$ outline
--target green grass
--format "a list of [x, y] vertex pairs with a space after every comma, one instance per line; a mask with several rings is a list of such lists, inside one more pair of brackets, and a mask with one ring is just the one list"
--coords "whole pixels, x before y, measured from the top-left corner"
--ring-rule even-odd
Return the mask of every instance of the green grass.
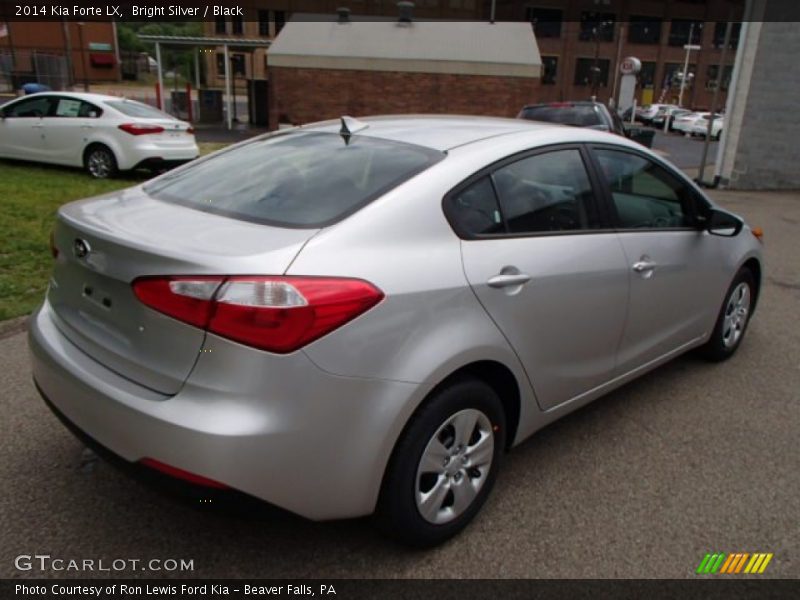
[[0, 251], [0, 320], [6, 319], [30, 313], [42, 300], [52, 266], [52, 258], [49, 251], [49, 236], [58, 207], [70, 201], [134, 185], [138, 180], [130, 178], [107, 180], [94, 180], [82, 171], [0, 161]]
[[[147, 173], [126, 175], [110, 180], [94, 180], [81, 170], [37, 165], [26, 163], [0, 160], [0, 321], [30, 313], [42, 300], [52, 266], [52, 258], [49, 251], [49, 238], [57, 209], [68, 202], [135, 185], [147, 177]], [[199, 144], [202, 155], [226, 146], [225, 144]]]

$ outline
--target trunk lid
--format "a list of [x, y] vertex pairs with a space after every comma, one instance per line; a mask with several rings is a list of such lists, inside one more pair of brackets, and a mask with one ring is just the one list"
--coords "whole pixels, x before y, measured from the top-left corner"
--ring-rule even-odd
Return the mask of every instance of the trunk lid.
[[304, 245], [318, 230], [280, 228], [236, 220], [153, 199], [137, 187], [95, 198], [72, 203], [60, 208], [54, 234], [55, 244], [59, 251], [47, 296], [57, 316], [57, 326], [70, 341], [95, 360], [128, 379], [164, 394], [177, 393], [193, 367], [205, 339], [205, 331], [170, 318], [147, 307], [136, 298], [131, 285], [135, 278], [151, 275], [188, 275], [283, 274]]

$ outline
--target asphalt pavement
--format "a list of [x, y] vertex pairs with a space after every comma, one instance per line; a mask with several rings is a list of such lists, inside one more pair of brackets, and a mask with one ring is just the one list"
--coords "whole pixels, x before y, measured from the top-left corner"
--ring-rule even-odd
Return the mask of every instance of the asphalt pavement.
[[463, 534], [437, 549], [416, 551], [397, 546], [376, 534], [368, 519], [316, 524], [268, 507], [240, 509], [178, 498], [126, 477], [103, 461], [96, 461], [47, 409], [32, 386], [24, 332], [6, 332], [0, 341], [0, 577], [106, 576], [110, 573], [17, 571], [13, 563], [16, 556], [39, 553], [67, 559], [186, 559], [194, 562], [194, 572], [178, 573], [123, 571], [126, 576], [263, 577], [514, 578], [691, 578], [706, 552], [774, 552], [774, 557], [763, 577], [800, 577], [800, 459], [800, 326], [797, 318], [800, 295], [800, 194], [713, 192], [721, 202], [766, 230], [766, 277], [758, 310], [738, 355], [724, 364], [708, 364], [692, 356], [682, 357], [543, 430], [507, 455], [495, 490], [478, 518]]

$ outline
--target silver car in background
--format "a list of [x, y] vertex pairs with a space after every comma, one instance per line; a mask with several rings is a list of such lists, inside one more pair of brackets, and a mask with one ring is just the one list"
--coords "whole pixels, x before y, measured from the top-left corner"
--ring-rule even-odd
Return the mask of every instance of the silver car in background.
[[474, 517], [489, 494], [505, 451], [556, 419], [690, 349], [698, 348], [713, 361], [730, 357], [740, 344], [758, 296], [762, 270], [761, 242], [739, 218], [716, 207], [690, 179], [638, 143], [598, 131], [508, 119], [418, 116], [323, 122], [247, 141], [130, 189], [65, 205], [59, 212], [53, 238], [54, 270], [46, 299], [32, 319], [29, 333], [35, 383], [55, 413], [117, 456], [201, 485], [233, 488], [315, 520], [377, 515], [380, 526], [405, 543], [432, 546], [457, 533]]

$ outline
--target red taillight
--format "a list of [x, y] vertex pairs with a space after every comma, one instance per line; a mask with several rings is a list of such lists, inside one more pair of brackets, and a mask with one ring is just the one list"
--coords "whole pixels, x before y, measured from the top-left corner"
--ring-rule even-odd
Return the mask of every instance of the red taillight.
[[189, 127], [186, 131], [187, 134], [193, 134], [195, 133], [195, 129], [193, 127]]
[[234, 276], [230, 277], [179, 277], [145, 278], [136, 280], [133, 285], [137, 297], [146, 305], [174, 318], [205, 329], [217, 335], [254, 347], [276, 353], [292, 352], [329, 333], [367, 311], [383, 298], [383, 293], [366, 281], [354, 279], [315, 277], [271, 276]]
[[51, 231], [49, 238], [49, 246], [51, 254], [54, 259], [58, 259], [59, 251], [55, 243], [54, 231]]
[[126, 123], [118, 126], [118, 128], [132, 135], [139, 136], [137, 135], [155, 134], [164, 132], [164, 128], [160, 126], [135, 123]]
[[145, 466], [151, 468], [172, 477], [186, 481], [196, 485], [221, 489], [229, 488], [228, 486], [217, 481], [174, 467], [151, 458], [144, 458], [139, 462]]

